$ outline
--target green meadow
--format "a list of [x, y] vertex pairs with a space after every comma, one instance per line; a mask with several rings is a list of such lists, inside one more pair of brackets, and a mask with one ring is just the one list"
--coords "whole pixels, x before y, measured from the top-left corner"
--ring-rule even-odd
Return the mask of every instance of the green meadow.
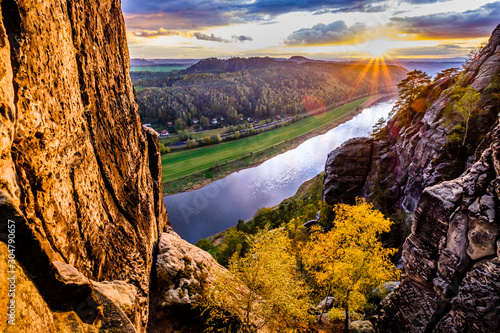
[[291, 140], [326, 126], [331, 122], [340, 120], [356, 110], [356, 108], [365, 102], [369, 97], [365, 97], [328, 111], [322, 115], [309, 117], [292, 124], [263, 133], [233, 141], [197, 148], [170, 153], [162, 156], [163, 182], [169, 182], [186, 177], [195, 173], [257, 153], [264, 151], [284, 142]]

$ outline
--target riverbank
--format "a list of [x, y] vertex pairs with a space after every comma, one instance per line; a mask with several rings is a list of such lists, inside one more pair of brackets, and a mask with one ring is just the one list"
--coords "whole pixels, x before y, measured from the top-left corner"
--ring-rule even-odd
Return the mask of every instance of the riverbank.
[[[321, 200], [323, 185], [323, 172], [304, 182], [293, 196], [285, 199], [277, 205], [270, 207], [270, 211], [276, 211], [281, 207], [287, 207], [280, 212], [280, 215], [288, 221], [292, 218], [302, 215], [302, 211], [294, 205], [300, 200], [302, 203], [302, 208], [307, 206], [312, 213], [308, 218], [312, 219], [316, 216], [317, 210], [313, 209], [311, 211], [311, 205], [317, 205]], [[205, 238], [215, 246], [219, 246], [226, 241], [225, 237], [228, 232], [237, 228], [237, 226], [233, 226], [222, 231]], [[253, 222], [255, 216], [243, 222], [248, 225]], [[256, 227], [264, 228], [266, 225], [260, 225]], [[287, 216], [291, 213], [295, 214], [292, 216]], [[317, 207], [318, 210], [321, 207]]]
[[[277, 143], [273, 143], [261, 150], [253, 149], [248, 152], [242, 152], [236, 149], [240, 156], [229, 161], [218, 162], [200, 171], [195, 172], [184, 177], [169, 181], [164, 181], [163, 189], [164, 195], [168, 195], [187, 191], [196, 190], [216, 180], [223, 178], [232, 173], [243, 169], [256, 166], [277, 155], [285, 152], [296, 147], [305, 141], [311, 138], [325, 133], [341, 124], [350, 120], [367, 108], [382, 101], [394, 98], [396, 94], [393, 93], [389, 94], [381, 94], [357, 100], [327, 112], [333, 112], [338, 109], [343, 108], [349, 108], [342, 115], [305, 133], [291, 138], [287, 138]], [[189, 165], [186, 161], [181, 160], [177, 162], [177, 168]], [[314, 121], [319, 122], [317, 118], [325, 116], [323, 115], [304, 119], [309, 122]], [[259, 139], [259, 148], [266, 143], [264, 139], [260, 139], [258, 134], [253, 140]], [[164, 160], [163, 164], [164, 168], [166, 164]], [[251, 137], [244, 140], [253, 139]], [[208, 154], [209, 150], [205, 150]], [[216, 155], [212, 154], [212, 158]]]

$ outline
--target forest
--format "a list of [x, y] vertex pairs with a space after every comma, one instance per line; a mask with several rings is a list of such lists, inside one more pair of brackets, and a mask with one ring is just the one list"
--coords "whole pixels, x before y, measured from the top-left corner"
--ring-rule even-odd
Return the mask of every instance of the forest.
[[[354, 206], [344, 205], [329, 206], [321, 200], [323, 174], [302, 185], [295, 196], [286, 200], [274, 209], [262, 208], [249, 222], [239, 221], [237, 226], [212, 239], [218, 246], [205, 239], [200, 240], [196, 245], [208, 251], [223, 265], [228, 268], [228, 272], [217, 274], [207, 294], [199, 301], [209, 314], [208, 325], [224, 322], [229, 331], [250, 332], [259, 331], [261, 325], [269, 327], [272, 332], [307, 332], [320, 331], [337, 332], [342, 331], [347, 332], [349, 317], [358, 320], [365, 316], [369, 318], [380, 301], [399, 277], [400, 272], [391, 261], [396, 251], [387, 241], [395, 223], [389, 220], [371, 204], [359, 198]], [[230, 309], [231, 316], [220, 309]]]
[[[269, 58], [233, 58], [225, 60], [210, 58], [201, 61], [185, 70], [168, 72], [132, 72], [131, 76], [136, 87], [142, 121], [159, 128], [176, 125], [172, 130], [181, 130], [198, 123], [200, 119], [218, 119], [217, 126], [232, 125], [239, 124], [241, 119], [250, 117], [255, 119], [270, 118], [277, 116], [302, 114], [306, 112], [313, 113], [319, 109], [328, 109], [345, 101], [382, 92], [393, 91], [396, 84], [405, 76], [406, 70], [400, 67], [377, 62], [359, 63], [309, 62], [298, 63], [294, 61], [277, 60]], [[214, 127], [214, 123], [204, 125]]]

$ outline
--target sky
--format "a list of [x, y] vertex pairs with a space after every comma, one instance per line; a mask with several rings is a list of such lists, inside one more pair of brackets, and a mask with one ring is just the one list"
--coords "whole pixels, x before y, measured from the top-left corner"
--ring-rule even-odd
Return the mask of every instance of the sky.
[[218, 58], [264, 56], [287, 58], [296, 55], [317, 59], [361, 59], [379, 57], [402, 59], [428, 58], [433, 59], [467, 57], [471, 50], [486, 42], [492, 31], [500, 22], [500, 1], [480, 0], [301, 0], [294, 1], [275, 0], [121, 0], [127, 29], [127, 36], [131, 58], [159, 58], [198, 59], [212, 57]]

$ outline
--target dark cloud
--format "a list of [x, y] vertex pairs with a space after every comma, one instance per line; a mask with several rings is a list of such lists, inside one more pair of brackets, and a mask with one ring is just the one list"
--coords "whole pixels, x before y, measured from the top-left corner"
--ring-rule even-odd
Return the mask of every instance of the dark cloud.
[[308, 45], [331, 44], [338, 44], [346, 42], [359, 41], [362, 37], [366, 28], [365, 24], [361, 23], [358, 23], [348, 28], [344, 21], [336, 21], [327, 25], [323, 24], [318, 24], [310, 28], [299, 29], [288, 36], [284, 42], [287, 45]]
[[253, 38], [250, 36], [242, 35], [238, 36], [236, 35], [232, 35], [232, 39], [236, 41], [242, 42], [249, 41], [253, 41]]
[[231, 43], [232, 41], [230, 40], [215, 36], [213, 33], [211, 34], [210, 35], [198, 32], [195, 32], [193, 35], [196, 39], [201, 40], [211, 41], [218, 42], [227, 43]]
[[330, 12], [339, 12], [362, 11], [370, 10], [368, 8], [374, 8], [373, 3], [383, 2], [385, 0], [304, 0], [285, 2], [285, 3], [281, 0], [258, 0], [248, 5], [247, 9], [249, 13], [257, 13], [271, 15], [278, 15], [292, 12], [307, 11], [311, 11], [319, 13]]
[[364, 1], [365, 2], [353, 2], [350, 6], [332, 9], [325, 9], [319, 10], [313, 13], [315, 15], [319, 15], [327, 13], [340, 13], [355, 12], [376, 13], [383, 12], [389, 8], [388, 3], [383, 3], [377, 4], [376, 1], [372, 2], [368, 2]]
[[166, 36], [179, 35], [179, 32], [174, 31], [170, 30], [166, 30], [162, 28], [161, 28], [157, 30], [150, 30], [136, 29], [133, 33], [134, 35], [138, 37], [142, 37], [153, 38], [161, 36]]
[[440, 2], [445, 2], [450, 1], [452, 0], [405, 0], [403, 1], [412, 4], [418, 5], [419, 4], [428, 4]]
[[241, 42], [252, 41], [253, 39], [252, 37], [244, 35], [233, 35], [232, 34], [231, 39], [225, 39], [221, 37], [216, 36], [212, 33], [210, 35], [199, 32], [195, 32], [192, 36], [199, 40], [203, 40], [217, 42], [224, 43]]
[[415, 34], [423, 37], [432, 38], [466, 38], [485, 37], [490, 35], [493, 29], [497, 26], [500, 21], [500, 2], [493, 2], [485, 5], [477, 9], [466, 11], [462, 13], [451, 12], [445, 13], [433, 14], [424, 16], [397, 18], [391, 18], [394, 27], [401, 32], [409, 34]]
[[306, 11], [318, 14], [330, 12], [351, 12], [355, 11], [376, 12], [385, 10], [386, 6], [382, 4], [387, 0], [302, 0], [294, 1], [272, 0], [257, 0], [251, 3], [245, 0], [148, 0], [140, 2], [135, 0], [122, 0], [122, 6], [129, 28], [140, 28], [146, 26], [152, 28], [162, 26], [168, 29], [195, 29], [239, 23], [251, 22], [272, 23], [275, 16], [293, 12]]

